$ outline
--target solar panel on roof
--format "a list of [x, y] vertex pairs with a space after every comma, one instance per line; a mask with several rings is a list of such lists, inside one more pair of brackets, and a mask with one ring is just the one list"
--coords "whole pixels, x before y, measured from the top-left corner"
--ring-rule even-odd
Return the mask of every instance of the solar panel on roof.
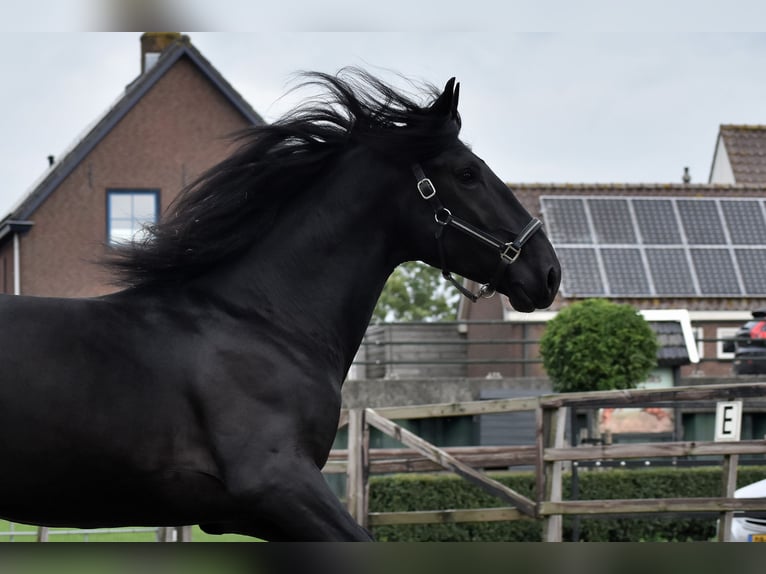
[[649, 289], [648, 280], [641, 259], [641, 255], [639, 249], [627, 249], [623, 248], [615, 249], [602, 249], [602, 255], [605, 271], [610, 289], [611, 295], [631, 295], [637, 292], [648, 293]]
[[726, 240], [721, 221], [715, 201], [705, 200], [684, 199], [675, 201], [686, 236], [687, 243], [701, 245], [714, 245], [725, 244]]
[[596, 243], [609, 244], [629, 244], [637, 242], [635, 230], [629, 210], [629, 204], [626, 200], [596, 199], [589, 199], [588, 205], [596, 234]]
[[766, 292], [766, 249], [735, 249], [735, 257], [738, 263], [746, 293], [751, 294]]
[[590, 248], [573, 248], [561, 248], [556, 250], [562, 266], [562, 289], [565, 293], [585, 295], [602, 295], [606, 294], [599, 269], [595, 250]]
[[712, 296], [766, 296], [766, 204], [764, 199], [587, 197], [544, 196], [540, 199], [546, 227], [562, 262], [562, 292], [567, 295], [588, 296]]
[[549, 202], [546, 214], [546, 219], [550, 233], [551, 240], [560, 243], [589, 244], [593, 243], [583, 200], [578, 198], [557, 198]]
[[646, 254], [650, 272], [654, 282], [656, 295], [667, 296], [696, 295], [694, 282], [687, 257], [683, 249], [677, 248], [652, 248], [646, 250]]
[[734, 200], [721, 202], [721, 206], [732, 243], [738, 245], [745, 245], [762, 244], [764, 240], [764, 234], [766, 227], [763, 211], [758, 201], [739, 201]]
[[725, 249], [707, 249], [691, 248], [691, 255], [697, 275], [702, 293], [708, 295], [737, 295], [741, 294], [730, 252]]
[[633, 199], [632, 203], [639, 230], [644, 243], [653, 244], [678, 244], [682, 242], [681, 236], [671, 200], [649, 200]]

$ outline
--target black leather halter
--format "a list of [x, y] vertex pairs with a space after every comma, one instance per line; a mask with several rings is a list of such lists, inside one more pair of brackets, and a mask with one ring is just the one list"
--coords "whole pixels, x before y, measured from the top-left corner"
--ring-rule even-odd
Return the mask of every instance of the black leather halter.
[[[531, 219], [514, 240], [506, 243], [493, 235], [478, 228], [466, 221], [454, 215], [441, 202], [437, 195], [435, 187], [431, 181], [426, 175], [419, 164], [413, 164], [412, 169], [417, 181], [417, 188], [422, 198], [428, 201], [433, 208], [435, 221], [439, 224], [435, 236], [439, 249], [440, 261], [444, 278], [449, 281], [465, 296], [475, 303], [479, 297], [489, 298], [494, 295], [496, 286], [502, 277], [507, 266], [513, 264], [521, 254], [522, 247], [531, 237], [538, 230], [542, 227], [542, 222], [536, 218]], [[453, 277], [448, 268], [446, 250], [443, 239], [446, 227], [453, 227], [497, 251], [500, 260], [497, 268], [490, 282], [481, 286], [478, 293], [474, 293], [467, 289]]]

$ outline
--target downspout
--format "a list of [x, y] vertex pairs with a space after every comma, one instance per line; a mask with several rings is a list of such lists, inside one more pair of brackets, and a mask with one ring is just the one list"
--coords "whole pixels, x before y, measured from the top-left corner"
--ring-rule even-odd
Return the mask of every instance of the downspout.
[[13, 295], [21, 295], [21, 243], [20, 239], [22, 234], [28, 232], [34, 224], [32, 221], [22, 220], [6, 220], [0, 227], [0, 241], [4, 241], [9, 235], [12, 235], [13, 269]]
[[13, 237], [13, 274], [14, 280], [13, 295], [21, 295], [21, 279], [20, 272], [21, 274], [20, 255], [20, 239], [19, 232], [14, 232]]

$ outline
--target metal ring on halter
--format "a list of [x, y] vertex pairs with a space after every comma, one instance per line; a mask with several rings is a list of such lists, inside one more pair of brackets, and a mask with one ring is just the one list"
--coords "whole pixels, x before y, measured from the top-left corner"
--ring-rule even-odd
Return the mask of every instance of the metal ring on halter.
[[[452, 219], [452, 214], [449, 209], [442, 207], [434, 212], [434, 217], [436, 222], [441, 225], [444, 226], [448, 225]], [[445, 218], [439, 218], [443, 214]]]
[[484, 284], [480, 286], [478, 296], [482, 298], [489, 299], [493, 297], [496, 293], [495, 289], [489, 286], [489, 284]]

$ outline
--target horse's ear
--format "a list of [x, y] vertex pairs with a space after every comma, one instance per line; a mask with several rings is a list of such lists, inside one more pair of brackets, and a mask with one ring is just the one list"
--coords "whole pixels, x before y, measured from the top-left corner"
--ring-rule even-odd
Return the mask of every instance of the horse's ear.
[[459, 121], [458, 105], [460, 92], [460, 84], [456, 82], [455, 86], [452, 103], [451, 112], [451, 116], [453, 120]]
[[453, 76], [446, 84], [443, 92], [434, 102], [431, 106], [431, 112], [437, 115], [448, 116], [452, 119], [458, 119], [458, 114], [457, 109], [459, 97], [459, 83], [456, 85], [456, 80]]

